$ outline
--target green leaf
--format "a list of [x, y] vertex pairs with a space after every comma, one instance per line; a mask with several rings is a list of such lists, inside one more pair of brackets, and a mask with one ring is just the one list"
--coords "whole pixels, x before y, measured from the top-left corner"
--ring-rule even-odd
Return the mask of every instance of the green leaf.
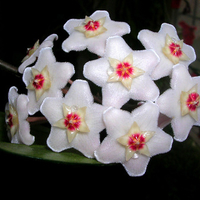
[[8, 141], [5, 122], [5, 114], [2, 112], [0, 112], [0, 150], [13, 154], [16, 154], [21, 156], [28, 157], [36, 159], [41, 159], [43, 160], [55, 162], [67, 164], [74, 164], [103, 165], [103, 164], [94, 159], [91, 159], [87, 158], [79, 152], [74, 149], [70, 149], [59, 153], [54, 152], [49, 149], [46, 144], [46, 139], [48, 136], [51, 128], [39, 125], [34, 125], [31, 129], [31, 134], [35, 135], [36, 137], [36, 141], [33, 145], [29, 146], [27, 146], [23, 144], [13, 144]]

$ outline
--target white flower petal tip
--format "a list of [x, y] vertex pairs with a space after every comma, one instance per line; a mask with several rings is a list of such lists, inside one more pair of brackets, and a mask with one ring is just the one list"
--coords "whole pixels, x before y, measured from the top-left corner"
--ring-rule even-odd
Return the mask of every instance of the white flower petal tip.
[[121, 36], [125, 34], [130, 33], [130, 27], [127, 23], [123, 22], [116, 22], [111, 20], [107, 11], [96, 11], [89, 17], [85, 16], [85, 19], [73, 19], [69, 20], [65, 23], [64, 28], [69, 34], [69, 37], [64, 41], [62, 45], [62, 49], [66, 52], [68, 52], [72, 50], [79, 51], [83, 50], [87, 48], [90, 51], [100, 56], [103, 56], [105, 52], [106, 39], [112, 36], [118, 35]]
[[73, 75], [75, 73], [74, 66], [70, 63], [65, 62], [61, 63], [62, 62], [56, 62], [56, 60], [50, 47], [46, 47], [41, 50], [37, 61], [35, 65], [36, 66], [26, 68], [23, 75], [23, 80], [28, 89], [29, 105], [29, 114], [33, 114], [39, 110], [41, 104], [46, 97], [62, 97], [62, 93], [61, 89], [65, 87], [65, 86], [69, 80]]
[[58, 39], [58, 35], [56, 34], [52, 34], [46, 38], [41, 44], [39, 44], [39, 40], [38, 39], [32, 48], [28, 48], [27, 51], [27, 55], [23, 58], [22, 63], [19, 67], [18, 69], [19, 73], [23, 73], [26, 67], [34, 63], [37, 57], [39, 56], [40, 50], [46, 47], [53, 47], [53, 41]]
[[187, 66], [196, 60], [196, 55], [194, 50], [193, 47], [188, 45], [183, 42], [183, 40], [180, 40], [177, 34], [176, 30], [174, 26], [166, 23], [163, 23], [158, 33], [147, 30], [141, 30], [138, 35], [138, 38], [146, 49], [152, 49], [157, 53], [160, 58], [160, 62], [157, 66], [153, 72], [151, 76], [155, 80], [162, 78], [162, 77], [170, 75], [172, 70], [173, 65], [180, 63], [180, 64], [184, 64], [187, 69], [189, 67]]
[[26, 120], [28, 116], [28, 103], [29, 101], [27, 96], [22, 94], [20, 95], [19, 96], [17, 92], [18, 90], [15, 86], [11, 87], [8, 94], [8, 99], [10, 101], [6, 104], [5, 109], [5, 119], [7, 127], [8, 134], [9, 140], [10, 138], [11, 143], [23, 144], [30, 145], [34, 143], [35, 139], [35, 137], [30, 134], [30, 126], [28, 122]]
[[200, 126], [200, 107], [199, 109], [200, 103], [199, 101], [200, 97], [200, 77], [191, 77], [188, 71], [184, 65], [178, 64], [174, 66], [172, 73], [171, 88], [166, 91], [158, 98], [157, 103], [160, 109], [160, 112], [172, 119], [171, 123], [174, 134], [175, 140], [179, 141], [183, 141], [187, 138], [190, 131], [193, 125], [197, 125]]
[[79, 80], [75, 80], [64, 98], [46, 98], [41, 106], [40, 110], [49, 121], [52, 126], [50, 134], [47, 140], [47, 144], [52, 150], [56, 152], [60, 152], [66, 149], [70, 148], [74, 148], [78, 150], [83, 153], [86, 157], [90, 158], [94, 158], [94, 151], [99, 147], [100, 143], [100, 137], [99, 133], [105, 128], [103, 121], [103, 113], [107, 108], [101, 105], [97, 104], [93, 102], [93, 97], [88, 84], [87, 81]]
[[84, 69], [83, 73], [86, 78], [92, 81], [99, 86], [102, 87], [103, 99], [103, 105], [108, 106], [112, 106], [118, 108], [122, 106], [131, 98], [135, 100], [147, 101], [149, 100], [154, 101], [158, 98], [159, 94], [159, 89], [152, 80], [150, 76], [151, 73], [155, 68], [159, 61], [159, 58], [153, 50], [133, 51], [126, 43], [122, 37], [118, 36], [113, 36], [107, 40], [105, 53], [104, 57], [87, 63], [84, 65]]
[[157, 125], [159, 113], [159, 109], [157, 105], [150, 102], [147, 102], [133, 111], [132, 113], [111, 107], [105, 111], [103, 117], [108, 135], [103, 141], [100, 146], [95, 152], [95, 156], [97, 160], [101, 162], [106, 164], [111, 163], [121, 163], [125, 168], [127, 172], [130, 176], [140, 176], [144, 174], [146, 170], [149, 161], [152, 156], [170, 151], [172, 146], [173, 138], [160, 129]]

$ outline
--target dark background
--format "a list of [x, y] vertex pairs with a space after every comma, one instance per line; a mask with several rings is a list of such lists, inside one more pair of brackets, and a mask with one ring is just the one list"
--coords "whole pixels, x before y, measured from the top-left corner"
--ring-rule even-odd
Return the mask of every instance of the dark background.
[[[86, 198], [91, 196], [93, 198], [110, 195], [116, 195], [120, 194], [123, 198], [158, 199], [185, 199], [194, 197], [198, 198], [200, 182], [200, 150], [190, 137], [188, 140], [182, 143], [174, 142], [172, 150], [166, 154], [153, 157], [148, 166], [146, 174], [142, 177], [130, 178], [120, 164], [103, 167], [91, 166], [82, 166], [66, 165], [12, 155], [4, 152], [0, 152], [1, 180], [6, 188], [13, 189], [20, 185], [17, 195], [22, 195], [24, 188], [32, 194], [43, 189], [50, 184], [53, 190], [47, 189], [46, 194], [66, 194], [66, 198], [72, 198], [68, 195], [76, 195], [80, 193]], [[61, 44], [69, 35], [62, 29], [66, 21], [72, 18], [83, 18], [87, 15], [91, 15], [94, 11], [100, 9], [108, 11], [112, 20], [127, 22], [131, 28], [131, 33], [123, 37], [132, 49], [144, 49], [136, 37], [138, 33], [141, 29], [149, 29], [153, 31], [158, 31], [162, 22], [167, 22], [171, 23], [171, 0], [150, 0], [146, 1], [142, 0], [106, 0], [72, 0], [74, 1], [50, 2], [41, 2], [31, 1], [19, 3], [20, 2], [6, 2], [7, 5], [1, 5], [0, 18], [0, 59], [18, 67], [26, 53], [26, 49], [33, 46], [38, 38], [41, 42], [49, 35], [53, 33], [58, 34], [59, 38], [54, 44], [53, 50], [58, 61], [62, 62], [67, 61], [75, 65], [76, 71], [76, 75], [71, 79], [82, 78], [82, 69], [84, 62], [97, 58], [87, 51], [66, 53], [62, 51]], [[10, 87], [14, 85], [19, 88], [19, 93], [26, 93], [20, 74], [13, 74], [0, 68], [1, 100], [0, 112], [4, 110], [5, 103], [7, 102], [7, 94]], [[75, 188], [75, 193], [71, 191]], [[65, 188], [61, 190], [61, 186]]]

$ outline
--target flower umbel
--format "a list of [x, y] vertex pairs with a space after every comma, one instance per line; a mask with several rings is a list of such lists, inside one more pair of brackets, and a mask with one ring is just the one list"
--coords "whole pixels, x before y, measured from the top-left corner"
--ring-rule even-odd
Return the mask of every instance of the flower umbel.
[[90, 131], [85, 121], [85, 116], [87, 107], [77, 108], [79, 107], [73, 106], [71, 107], [64, 104], [63, 105], [63, 112], [64, 118], [61, 119], [52, 125], [55, 127], [68, 130], [67, 131], [67, 137], [70, 144], [75, 137], [78, 132], [85, 133]]
[[[164, 22], [157, 33], [147, 30], [139, 31], [138, 38], [147, 50], [132, 50], [121, 36], [131, 32], [128, 23], [112, 21], [107, 11], [95, 11], [93, 14], [82, 19], [70, 19], [63, 25], [69, 36], [62, 44], [62, 48], [66, 53], [72, 50], [81, 51], [87, 48], [89, 51], [98, 55], [98, 59], [86, 62], [83, 68], [83, 76], [101, 88], [103, 93], [99, 96], [99, 89], [91, 88], [97, 94], [93, 95], [90, 89], [90, 83], [84, 80], [70, 80], [75, 71], [74, 66], [67, 62], [57, 62], [52, 50], [53, 42], [58, 37], [55, 33], [46, 38], [40, 45], [38, 40], [32, 48], [27, 49], [27, 54], [17, 70], [24, 75], [22, 77], [27, 89], [27, 95], [18, 95], [16, 87], [11, 87], [8, 94], [8, 102], [5, 107], [5, 121], [7, 128], [7, 133], [11, 143], [30, 145], [35, 141], [35, 136], [31, 135], [29, 122], [48, 121], [51, 126], [49, 135], [46, 141], [47, 146], [55, 152], [60, 152], [70, 148], [76, 149], [89, 158], [96, 158], [96, 160], [105, 164], [114, 163], [121, 163], [130, 176], [139, 176], [143, 175], [152, 156], [170, 151], [174, 139], [162, 130], [170, 123], [173, 130], [175, 140], [184, 141], [187, 137], [193, 125], [200, 125], [200, 76], [191, 77], [188, 67], [197, 57], [193, 48], [180, 40], [175, 27]], [[166, 85], [160, 82], [170, 79], [170, 88], [163, 92]], [[3, 62], [4, 67], [18, 71], [8, 64]], [[153, 81], [169, 75], [169, 79], [163, 79], [158, 82]], [[44, 117], [33, 116], [38, 110]], [[31, 154], [33, 148], [26, 148]], [[120, 109], [123, 105], [128, 111]], [[72, 158], [78, 160], [79, 155]], [[62, 158], [65, 153], [57, 156]], [[138, 102], [132, 103], [131, 99]], [[106, 128], [106, 134], [102, 131]], [[19, 148], [24, 146], [19, 144]], [[24, 151], [23, 147], [20, 151]]]
[[85, 37], [87, 38], [94, 37], [103, 33], [108, 30], [102, 25], [105, 23], [106, 17], [101, 18], [101, 19], [95, 21], [89, 17], [87, 15], [83, 24], [83, 25], [78, 26], [74, 28], [76, 30], [80, 32], [84, 33]]

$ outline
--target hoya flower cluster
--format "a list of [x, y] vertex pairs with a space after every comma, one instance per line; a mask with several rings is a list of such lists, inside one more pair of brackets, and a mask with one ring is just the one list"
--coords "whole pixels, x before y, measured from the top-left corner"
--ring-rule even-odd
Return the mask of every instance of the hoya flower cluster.
[[[130, 26], [124, 22], [117, 22], [110, 19], [108, 11], [96, 11], [91, 16], [87, 16], [83, 19], [70, 19], [63, 26], [70, 36], [62, 44], [62, 49], [68, 53], [73, 50], [80, 51], [87, 49], [99, 57], [95, 60], [90, 60], [83, 66], [83, 74], [87, 80], [80, 80], [70, 81], [75, 72], [73, 64], [66, 62], [57, 62], [53, 52], [53, 41], [59, 37], [54, 33], [45, 39], [41, 44], [37, 41], [33, 47], [28, 49], [28, 53], [19, 67], [19, 72], [23, 74], [23, 80], [27, 89], [27, 95], [17, 93], [17, 87], [11, 87], [8, 97], [9, 101], [6, 107], [6, 122], [8, 129], [8, 135], [12, 143], [33, 144], [35, 139], [30, 133], [29, 117], [39, 111], [43, 114], [51, 125], [51, 130], [47, 142], [48, 147], [57, 153], [70, 148], [75, 148], [88, 158], [94, 158], [103, 163], [121, 163], [130, 176], [142, 176], [145, 172], [149, 161], [152, 156], [170, 151], [173, 140], [171, 136], [163, 131], [163, 127], [171, 122], [175, 140], [184, 141], [193, 125], [200, 125], [200, 77], [191, 77], [188, 71], [188, 65], [195, 60], [196, 56], [193, 48], [180, 40], [174, 27], [164, 22], [157, 33], [147, 30], [139, 31], [138, 38], [144, 46], [146, 50], [133, 50], [121, 36], [130, 33]], [[102, 104], [95, 103], [87, 79], [102, 88]], [[161, 95], [158, 87], [154, 81], [160, 79], [165, 76], [171, 76], [171, 88], [167, 90]], [[120, 109], [131, 99], [139, 102], [137, 107], [130, 112]], [[100, 143], [100, 133], [106, 128], [107, 136]], [[64, 97], [62, 90], [69, 81], [71, 85]]]

